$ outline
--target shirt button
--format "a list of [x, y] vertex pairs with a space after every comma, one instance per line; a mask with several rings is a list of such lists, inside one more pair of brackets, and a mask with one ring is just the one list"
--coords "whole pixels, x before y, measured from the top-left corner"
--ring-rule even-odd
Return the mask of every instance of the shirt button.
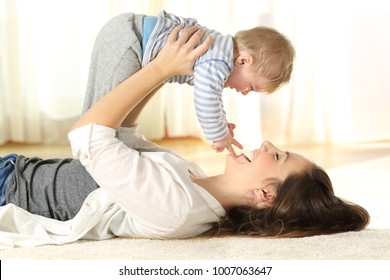
[[88, 159], [89, 159], [89, 155], [87, 154], [83, 154], [83, 158]]

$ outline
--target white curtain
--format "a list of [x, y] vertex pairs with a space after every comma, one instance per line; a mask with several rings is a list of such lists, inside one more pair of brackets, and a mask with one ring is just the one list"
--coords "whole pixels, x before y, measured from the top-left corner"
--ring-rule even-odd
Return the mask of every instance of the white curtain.
[[388, 1], [375, 0], [371, 1], [323, 0], [297, 0], [293, 1], [275, 0], [273, 4], [273, 22], [275, 27], [281, 30], [291, 38], [296, 48], [297, 56], [291, 84], [283, 90], [282, 94], [273, 95], [262, 99], [262, 112], [267, 114], [262, 119], [268, 121], [267, 126], [263, 125], [263, 137], [273, 139], [281, 144], [301, 144], [305, 145], [320, 143], [326, 144], [390, 140], [390, 78], [390, 5]]
[[79, 114], [80, 114], [87, 74], [90, 55], [94, 39], [100, 26], [111, 16], [108, 8], [103, 6], [94, 5], [96, 1], [78, 1], [74, 0], [60, 1], [38, 0], [34, 1], [20, 0], [0, 0], [1, 23], [0, 28], [0, 91], [0, 144], [8, 141], [34, 143], [50, 143], [66, 141], [66, 133]]
[[[0, 0], [0, 144], [8, 141], [49, 143], [66, 142], [66, 133], [80, 114], [94, 39], [100, 29], [109, 18], [124, 12], [131, 12], [155, 15], [162, 9], [187, 17], [194, 17], [203, 25], [229, 34], [261, 24], [275, 27], [288, 36], [296, 47], [297, 58], [291, 83], [278, 92], [268, 96], [252, 93], [245, 97], [227, 89], [224, 93], [225, 107], [229, 121], [237, 124], [236, 137], [247, 148], [256, 147], [263, 138], [281, 145], [389, 140], [390, 136], [389, 118], [390, 84], [388, 77], [390, 63], [389, 44], [390, 9], [386, 1], [375, 0], [371, 1], [240, 0], [217, 1], [213, 0], [63, 0]], [[192, 88], [185, 85], [168, 84], [164, 87], [148, 106], [140, 121], [145, 136], [157, 139], [166, 136], [174, 137], [191, 135], [203, 138], [194, 112]]]

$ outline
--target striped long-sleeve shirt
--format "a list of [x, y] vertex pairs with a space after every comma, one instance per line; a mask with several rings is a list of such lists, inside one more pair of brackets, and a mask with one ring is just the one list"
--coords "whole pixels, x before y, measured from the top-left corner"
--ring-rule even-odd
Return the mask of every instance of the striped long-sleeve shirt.
[[210, 34], [213, 39], [210, 49], [197, 59], [194, 65], [194, 76], [174, 76], [165, 82], [171, 83], [177, 82], [181, 84], [186, 83], [194, 86], [194, 101], [197, 117], [206, 138], [211, 141], [216, 141], [221, 139], [228, 134], [226, 115], [223, 105], [222, 94], [225, 82], [231, 73], [233, 68], [233, 39], [231, 35], [223, 35], [215, 30], [211, 30], [199, 25], [195, 19], [189, 18], [184, 18], [162, 11], [158, 16], [156, 24], [145, 47], [142, 64], [143, 66], [150, 62], [159, 52], [165, 43], [169, 34], [174, 27], [181, 23], [185, 23], [187, 27], [195, 25], [203, 28], [206, 32], [203, 38], [207, 38]]

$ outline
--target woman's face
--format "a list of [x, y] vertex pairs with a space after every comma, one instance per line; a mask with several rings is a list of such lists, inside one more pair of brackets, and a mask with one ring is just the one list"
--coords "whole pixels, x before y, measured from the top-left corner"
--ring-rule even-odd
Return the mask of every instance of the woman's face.
[[248, 158], [246, 155], [242, 154], [236, 157], [229, 155], [227, 161], [226, 168], [226, 172], [233, 172], [234, 176], [238, 176], [243, 183], [242, 185], [243, 191], [249, 200], [253, 202], [253, 204], [260, 208], [271, 205], [276, 194], [276, 185], [269, 183], [277, 181], [284, 181], [290, 174], [298, 172], [307, 167], [310, 163], [310, 161], [304, 157], [298, 154], [280, 150], [271, 143], [266, 140], [259, 149], [254, 150], [252, 154]]

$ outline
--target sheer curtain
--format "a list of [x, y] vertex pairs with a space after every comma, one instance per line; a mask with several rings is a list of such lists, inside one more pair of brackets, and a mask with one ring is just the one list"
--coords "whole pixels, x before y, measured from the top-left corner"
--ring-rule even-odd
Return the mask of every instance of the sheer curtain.
[[[275, 27], [290, 38], [297, 50], [297, 58], [291, 83], [279, 91], [269, 96], [250, 94], [245, 97], [227, 89], [224, 93], [225, 107], [229, 121], [237, 124], [236, 137], [247, 148], [256, 147], [263, 138], [283, 145], [388, 140], [390, 136], [389, 115], [390, 81], [387, 77], [390, 69], [389, 40], [390, 10], [385, 1], [354, 1], [316, 0], [232, 0], [220, 1], [198, 0], [99, 0], [0, 0], [0, 144], [9, 141], [51, 143], [66, 142], [66, 133], [80, 113], [85, 89], [90, 57], [95, 37], [100, 29], [109, 18], [124, 12], [156, 14], [162, 9], [187, 17], [194, 17], [203, 25], [229, 34], [261, 24]], [[167, 84], [149, 104], [141, 120], [142, 128], [147, 137], [153, 138], [187, 136], [203, 137], [194, 112], [192, 88], [186, 85]]]
[[[108, 8], [104, 6], [94, 6], [95, 1], [78, 1], [74, 0], [60, 1], [38, 0], [34, 1], [20, 0], [0, 0], [1, 21], [0, 28], [0, 91], [0, 144], [8, 141], [34, 143], [55, 143], [66, 141], [66, 133], [76, 118], [80, 114], [88, 68], [90, 55], [94, 39], [100, 26], [111, 16]], [[92, 9], [93, 13], [87, 13]]]
[[290, 86], [284, 89], [283, 94], [262, 98], [262, 112], [271, 112], [262, 120], [268, 119], [268, 123], [263, 126], [263, 137], [271, 137], [280, 144], [311, 144], [322, 143], [326, 144], [390, 140], [389, 108], [390, 102], [390, 3], [381, 0], [368, 1], [302, 0], [289, 1], [275, 0], [273, 4], [273, 21], [276, 28], [283, 30], [292, 40], [296, 48], [297, 56], [293, 77]]
[[[190, 1], [156, 0], [145, 1], [107, 0], [102, 1], [86, 0], [38, 0], [34, 1], [24, 0], [0, 0], [1, 25], [0, 36], [0, 77], [1, 81], [0, 86], [0, 144], [8, 141], [49, 143], [66, 142], [66, 133], [72, 124], [80, 114], [88, 71], [90, 55], [95, 37], [100, 29], [109, 18], [124, 12], [131, 12], [156, 15], [162, 9], [187, 17], [196, 17], [201, 24], [225, 33], [234, 34], [237, 30], [257, 25], [260, 14], [269, 10], [269, 1], [261, 1], [247, 0], [244, 6], [241, 1], [230, 0], [225, 2], [202, 0]], [[151, 101], [141, 119], [141, 126], [145, 135], [152, 138], [161, 138], [167, 135], [173, 137], [190, 135], [203, 138], [193, 107], [193, 99], [192, 88], [188, 86], [169, 84]], [[260, 141], [259, 96], [251, 96], [245, 101], [235, 93], [227, 91], [225, 108], [230, 122], [236, 122], [238, 126], [237, 133], [241, 139], [246, 138], [257, 143]], [[247, 10], [246, 5], [257, 8]], [[247, 116], [248, 107], [252, 113]]]

